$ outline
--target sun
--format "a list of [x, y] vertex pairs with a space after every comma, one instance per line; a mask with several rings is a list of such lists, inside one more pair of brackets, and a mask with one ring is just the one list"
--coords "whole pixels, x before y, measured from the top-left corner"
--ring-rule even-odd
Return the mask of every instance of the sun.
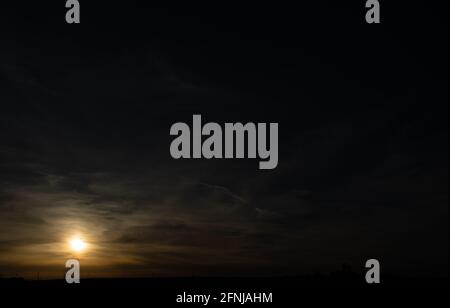
[[77, 237], [78, 238], [74, 238], [69, 241], [70, 246], [73, 251], [77, 252], [81, 252], [85, 250], [87, 245], [82, 239]]

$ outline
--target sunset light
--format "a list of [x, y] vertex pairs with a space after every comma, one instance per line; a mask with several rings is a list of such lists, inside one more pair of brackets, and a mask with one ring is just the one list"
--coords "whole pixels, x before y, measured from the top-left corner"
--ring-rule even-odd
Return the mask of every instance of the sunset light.
[[69, 241], [69, 242], [71, 249], [75, 252], [81, 252], [85, 250], [87, 245], [82, 239], [78, 238], [74, 238]]

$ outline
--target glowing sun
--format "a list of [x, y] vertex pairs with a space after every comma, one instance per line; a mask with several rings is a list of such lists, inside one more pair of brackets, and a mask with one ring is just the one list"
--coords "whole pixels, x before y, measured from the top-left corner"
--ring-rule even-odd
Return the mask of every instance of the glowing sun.
[[71, 249], [76, 252], [81, 252], [85, 250], [87, 245], [82, 239], [78, 238], [74, 238], [69, 241], [69, 242]]

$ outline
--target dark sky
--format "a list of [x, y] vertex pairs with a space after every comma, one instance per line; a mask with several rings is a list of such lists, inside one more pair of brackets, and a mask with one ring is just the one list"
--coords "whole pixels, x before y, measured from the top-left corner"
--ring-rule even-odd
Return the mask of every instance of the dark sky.
[[[202, 5], [143, 6], [142, 1], [122, 1], [118, 3], [81, 1], [81, 25], [66, 25], [64, 2], [24, 1], [1, 9], [0, 46], [0, 275], [32, 277], [37, 271], [48, 277], [60, 276], [69, 253], [65, 244], [72, 235], [80, 235], [90, 244], [82, 259], [91, 276], [204, 275], [266, 275], [328, 272], [347, 262], [359, 271], [367, 259], [378, 258], [387, 271], [398, 274], [448, 274], [448, 1], [382, 1], [382, 25], [366, 25], [364, 1], [306, 1], [321, 3], [292, 5], [230, 2]], [[169, 154], [171, 124], [192, 121], [192, 114], [201, 114], [205, 122], [279, 122], [279, 166], [274, 170], [259, 170], [257, 160], [173, 160]]]

